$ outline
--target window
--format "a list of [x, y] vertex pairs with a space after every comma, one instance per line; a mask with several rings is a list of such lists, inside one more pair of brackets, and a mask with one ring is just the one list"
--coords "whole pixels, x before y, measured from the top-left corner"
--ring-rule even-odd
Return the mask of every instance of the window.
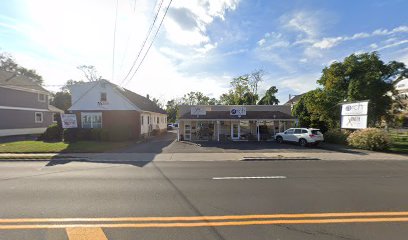
[[44, 94], [38, 93], [38, 101], [41, 102], [45, 102], [46, 100], [46, 95]]
[[41, 112], [35, 112], [35, 123], [42, 123], [43, 121], [43, 113]]
[[100, 97], [100, 102], [106, 102], [107, 100], [107, 93], [105, 92], [101, 92]]
[[285, 134], [293, 134], [294, 133], [294, 129], [287, 129], [289, 130], [285, 131]]
[[141, 116], [141, 125], [144, 125], [144, 116]]
[[82, 113], [81, 114], [81, 118], [82, 128], [102, 128], [102, 113], [100, 112], [84, 112]]
[[160, 118], [158, 116], [157, 118], [157, 124], [159, 124], [159, 122]]
[[305, 129], [302, 129], [302, 133], [307, 133], [309, 132]]
[[295, 129], [294, 134], [301, 134], [302, 130], [301, 132], [301, 129]]
[[52, 113], [52, 122], [56, 123], [58, 119], [58, 114], [56, 113]]
[[149, 126], [150, 122], [150, 116], [147, 116], [147, 123]]

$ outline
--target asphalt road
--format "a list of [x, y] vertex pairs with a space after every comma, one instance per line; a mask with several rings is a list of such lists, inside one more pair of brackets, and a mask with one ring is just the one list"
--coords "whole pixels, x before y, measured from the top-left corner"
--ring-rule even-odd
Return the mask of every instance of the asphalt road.
[[[217, 239], [235, 240], [288, 239], [408, 239], [408, 212], [408, 181], [408, 162], [366, 161], [273, 161], [269, 162], [152, 162], [142, 167], [130, 163], [96, 163], [74, 162], [46, 166], [47, 162], [0, 162], [0, 239], [14, 240], [61, 239], [143, 239], [151, 240], [172, 239], [176, 240]], [[213, 219], [203, 217], [195, 219], [190, 216], [218, 216]], [[299, 215], [299, 214], [331, 213], [324, 215]], [[360, 216], [367, 212], [374, 216]], [[165, 217], [153, 219], [141, 217]], [[294, 214], [280, 216], [274, 214]]]

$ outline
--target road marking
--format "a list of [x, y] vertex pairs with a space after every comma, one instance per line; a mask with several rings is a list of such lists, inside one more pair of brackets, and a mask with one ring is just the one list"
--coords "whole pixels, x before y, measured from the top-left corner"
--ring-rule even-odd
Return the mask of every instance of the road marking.
[[66, 232], [69, 240], [108, 240], [103, 231], [100, 227], [85, 228], [81, 227], [73, 227], [71, 228], [66, 228]]
[[211, 179], [216, 180], [233, 180], [250, 179], [284, 179], [288, 177], [284, 176], [254, 176], [252, 177], [214, 177]]
[[163, 221], [200, 221], [223, 220], [243, 220], [285, 218], [324, 218], [347, 217], [386, 217], [408, 216], [408, 211], [403, 211], [399, 212], [352, 212], [312, 213], [290, 214], [276, 214], [254, 215], [234, 215], [212, 216], [188, 216], [166, 217], [130, 217], [108, 218], [31, 218], [9, 219], [0, 219], [0, 224], [9, 223], [40, 223], [78, 222], [140, 222]]
[[[175, 223], [134, 223], [112, 224], [65, 224], [59, 225], [55, 224], [33, 225], [4, 225], [0, 226], [0, 230], [34, 229], [50, 229], [73, 228], [177, 228], [200, 227], [210, 227], [233, 226], [262, 225], [289, 224], [322, 224], [345, 223], [367, 223], [390, 222], [408, 222], [408, 216], [403, 218], [349, 218], [327, 219], [304, 219], [300, 220], [286, 219], [274, 220], [252, 221], [242, 221], [220, 222], [211, 222]], [[96, 237], [91, 239], [97, 239]]]

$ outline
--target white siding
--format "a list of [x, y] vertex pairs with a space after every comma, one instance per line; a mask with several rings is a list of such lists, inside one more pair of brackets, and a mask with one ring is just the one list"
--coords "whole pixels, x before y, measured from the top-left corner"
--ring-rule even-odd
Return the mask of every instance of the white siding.
[[[156, 113], [148, 112], [144, 112], [141, 114], [141, 118], [143, 118], [143, 124], [141, 124], [141, 134], [149, 134], [150, 131], [155, 130], [153, 129], [158, 129], [162, 131], [165, 130], [167, 130], [167, 115], [165, 114]], [[150, 118], [149, 124], [148, 125], [148, 118]], [[152, 126], [151, 127], [149, 132], [149, 125]], [[159, 123], [157, 123], [157, 119], [159, 119]]]
[[[72, 96], [72, 104], [73, 104], [69, 110], [81, 110], [85, 111], [90, 110], [134, 110], [141, 111], [127, 99], [123, 96], [109, 84], [102, 84], [99, 82], [92, 82], [88, 83], [80, 84], [73, 85], [70, 89]], [[107, 100], [106, 104], [99, 104], [102, 91], [103, 92], [107, 93]]]

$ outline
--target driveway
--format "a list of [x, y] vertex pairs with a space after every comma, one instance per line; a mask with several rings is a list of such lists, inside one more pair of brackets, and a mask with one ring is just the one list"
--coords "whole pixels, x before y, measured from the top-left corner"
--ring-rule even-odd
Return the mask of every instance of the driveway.
[[234, 142], [210, 142], [206, 141], [198, 142], [177, 142], [176, 140], [177, 136], [176, 131], [169, 131], [164, 135], [152, 137], [146, 142], [136, 143], [126, 148], [116, 151], [122, 153], [235, 153], [258, 152], [306, 152], [308, 153], [331, 152], [320, 147], [301, 147], [296, 144], [287, 143], [281, 144], [274, 142], [246, 142], [242, 141]]

